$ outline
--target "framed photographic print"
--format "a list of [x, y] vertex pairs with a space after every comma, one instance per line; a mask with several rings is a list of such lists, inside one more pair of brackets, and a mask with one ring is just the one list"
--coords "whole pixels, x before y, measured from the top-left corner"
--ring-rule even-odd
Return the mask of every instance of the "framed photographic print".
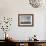
[[18, 14], [18, 26], [33, 26], [34, 24], [34, 18], [33, 14]]

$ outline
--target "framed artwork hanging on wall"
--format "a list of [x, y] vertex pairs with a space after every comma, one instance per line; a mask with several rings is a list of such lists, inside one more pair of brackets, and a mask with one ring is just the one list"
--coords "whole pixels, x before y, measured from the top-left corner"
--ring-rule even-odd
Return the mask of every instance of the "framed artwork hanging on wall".
[[34, 24], [34, 15], [32, 14], [18, 14], [18, 26], [28, 26], [26, 27], [30, 26], [33, 26]]

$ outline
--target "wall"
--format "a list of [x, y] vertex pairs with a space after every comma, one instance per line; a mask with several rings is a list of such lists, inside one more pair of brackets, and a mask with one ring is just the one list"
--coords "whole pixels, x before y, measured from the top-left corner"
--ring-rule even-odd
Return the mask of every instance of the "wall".
[[[30, 38], [28, 37], [32, 37], [35, 33], [37, 35], [37, 39], [42, 40], [46, 39], [45, 36], [46, 32], [45, 34], [45, 20], [44, 22], [45, 18], [46, 12], [45, 14], [46, 10], [46, 6], [45, 6], [38, 8], [34, 8], [30, 5], [28, 0], [0, 0], [0, 18], [5, 16], [8, 17], [12, 17], [13, 19], [12, 25], [10, 31], [7, 32], [11, 34], [9, 35], [13, 35], [11, 36], [15, 38], [14, 39], [16, 38], [16, 40], [26, 40]], [[18, 27], [18, 14], [34, 14], [34, 26], [32, 27]], [[4, 31], [0, 31], [0, 35], [3, 35], [1, 33], [5, 34], [2, 32]], [[0, 39], [4, 39], [4, 37], [0, 36]]]

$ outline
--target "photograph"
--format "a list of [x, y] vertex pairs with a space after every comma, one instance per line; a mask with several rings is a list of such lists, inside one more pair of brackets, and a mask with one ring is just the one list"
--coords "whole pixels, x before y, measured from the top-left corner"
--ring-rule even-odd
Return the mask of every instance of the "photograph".
[[18, 14], [18, 26], [33, 26], [34, 24], [33, 25], [34, 21], [33, 23], [34, 19], [33, 21], [34, 17], [33, 14]]

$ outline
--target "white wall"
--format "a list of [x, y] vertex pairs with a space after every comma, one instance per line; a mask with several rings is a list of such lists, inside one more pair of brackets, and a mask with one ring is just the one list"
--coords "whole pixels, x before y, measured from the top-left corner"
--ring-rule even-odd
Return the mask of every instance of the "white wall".
[[[0, 0], [0, 17], [6, 16], [7, 17], [12, 17], [13, 19], [12, 26], [10, 30], [11, 31], [8, 31], [10, 34], [18, 40], [26, 40], [30, 37], [31, 37], [35, 34], [36, 34], [38, 39], [41, 40], [45, 40], [46, 39], [45, 36], [46, 36], [45, 33], [46, 35], [45, 30], [45, 20], [44, 22], [46, 13], [46, 7], [45, 9], [46, 6], [38, 8], [34, 8], [30, 6], [32, 5], [30, 5], [28, 0]], [[19, 12], [21, 14], [34, 14], [34, 26], [32, 27], [18, 27], [18, 16]], [[1, 33], [3, 32], [1, 31], [0, 30], [0, 35], [3, 35]], [[0, 40], [1, 39], [4, 37], [0, 36]]]

